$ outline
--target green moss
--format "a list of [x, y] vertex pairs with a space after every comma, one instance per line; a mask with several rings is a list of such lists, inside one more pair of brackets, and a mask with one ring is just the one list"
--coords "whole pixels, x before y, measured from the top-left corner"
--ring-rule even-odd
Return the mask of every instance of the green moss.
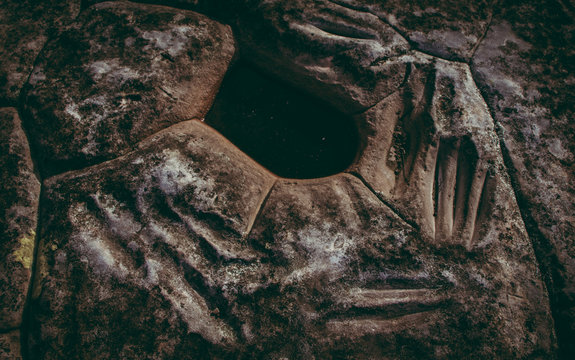
[[13, 252], [13, 256], [15, 261], [20, 262], [24, 268], [29, 269], [32, 267], [33, 261], [36, 233], [32, 229], [26, 236], [22, 237], [19, 241], [20, 245], [18, 249]]

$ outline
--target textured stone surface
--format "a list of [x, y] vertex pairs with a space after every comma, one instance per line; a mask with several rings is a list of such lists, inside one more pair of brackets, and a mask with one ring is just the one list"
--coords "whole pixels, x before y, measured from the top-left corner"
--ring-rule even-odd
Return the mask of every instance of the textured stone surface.
[[397, 89], [404, 77], [405, 66], [402, 62], [388, 61], [406, 52], [409, 47], [408, 42], [383, 21], [373, 14], [348, 8], [327, 0], [310, 2], [301, 0], [295, 1], [279, 0], [268, 2], [261, 1], [254, 4], [248, 1], [237, 21], [237, 36], [245, 59], [254, 63], [281, 78], [298, 86], [303, 90], [324, 98], [334, 106], [346, 113], [358, 112], [373, 105]]
[[[481, 242], [468, 251], [461, 243], [429, 241], [387, 206], [356, 177], [348, 174], [312, 181], [279, 180], [274, 186], [250, 237], [256, 247], [262, 251], [274, 270], [272, 280], [279, 283], [276, 297], [262, 296], [261, 307], [256, 310], [254, 334], [262, 351], [277, 358], [390, 358], [458, 358], [472, 354], [489, 358], [523, 358], [549, 353], [552, 340], [548, 313], [537, 305], [546, 298], [541, 285], [531, 282], [538, 274], [530, 248], [516, 211], [510, 221], [499, 223], [502, 229], [492, 229], [491, 236], [482, 236]], [[535, 329], [526, 324], [534, 322], [544, 326]]]
[[494, 1], [489, 0], [473, 1], [458, 1], [456, 5], [452, 1], [422, 0], [397, 1], [397, 0], [381, 2], [377, 1], [347, 0], [331, 0], [334, 2], [344, 4], [371, 12], [383, 19], [409, 40], [412, 45], [417, 49], [442, 58], [467, 61], [472, 55], [487, 29], [493, 8]]
[[15, 104], [18, 98], [21, 89], [30, 74], [35, 60], [48, 38], [56, 36], [76, 17], [80, 9], [81, 0], [52, 0], [48, 1], [4, 0], [0, 7], [0, 104]]
[[20, 335], [19, 331], [14, 331], [12, 332], [4, 333], [0, 334], [0, 359], [5, 360], [17, 360], [22, 359], [21, 355], [20, 346]]
[[32, 270], [37, 222], [38, 203], [40, 194], [40, 183], [35, 174], [27, 139], [22, 127], [17, 111], [13, 108], [0, 108], [0, 181], [2, 185], [0, 189], [0, 331], [20, 326]]
[[254, 291], [261, 277], [257, 253], [246, 244], [245, 237], [274, 178], [211, 129], [196, 120], [175, 125], [141, 143], [136, 151], [118, 159], [82, 171], [63, 174], [47, 180], [38, 276], [34, 287], [33, 338], [31, 354], [39, 358], [68, 358], [76, 356], [83, 358], [185, 358], [222, 357], [227, 351], [234, 352], [238, 346], [238, 322], [232, 320], [235, 316], [236, 298], [244, 292]]
[[[85, 10], [69, 32], [56, 35], [43, 51], [19, 104], [40, 170], [46, 175], [40, 212], [38, 256], [30, 263], [36, 274], [25, 313], [21, 342], [17, 337], [18, 319], [0, 330], [0, 348], [17, 353], [20, 341], [23, 355], [32, 359], [285, 358], [421, 359], [444, 358], [573, 358], [573, 179], [573, 5], [566, 1], [522, 2], [478, 2], [335, 0], [304, 1], [270, 0], [184, 0], [161, 3], [204, 12], [221, 23], [183, 9], [128, 3], [83, 2]], [[358, 150], [349, 167], [327, 172], [328, 156], [295, 144], [285, 153], [257, 148], [307, 136], [322, 140], [338, 127], [342, 142], [359, 134]], [[277, 160], [273, 172], [284, 176], [300, 155], [317, 161], [308, 180], [276, 177], [263, 166], [273, 167], [246, 149], [250, 147]], [[231, 93], [225, 82], [210, 114], [206, 116], [233, 55], [255, 70], [240, 76]], [[2, 200], [28, 201], [34, 197], [8, 189]], [[282, 89], [284, 80], [309, 102], [298, 102]], [[24, 142], [24, 133], [6, 130], [7, 138]], [[15, 284], [26, 289], [27, 277]]]
[[234, 52], [234, 42], [229, 28], [198, 14], [164, 7], [117, 2], [97, 4], [85, 11], [66, 33], [47, 45], [32, 74], [25, 92], [25, 112], [33, 138], [40, 152], [43, 173], [52, 174], [113, 158], [126, 152], [138, 141], [174, 123], [195, 118], [202, 118], [209, 108]]
[[559, 339], [564, 358], [572, 358], [575, 354], [575, 240], [575, 123], [575, 54], [573, 45], [575, 41], [575, 10], [569, 2], [549, 1], [529, 1], [519, 5], [505, 0], [500, 5], [486, 38], [478, 49], [473, 60], [474, 75], [484, 93], [495, 118], [502, 127], [502, 135], [509, 159], [508, 163], [520, 197], [520, 205], [531, 236], [534, 240], [539, 259], [544, 268], [554, 310]]

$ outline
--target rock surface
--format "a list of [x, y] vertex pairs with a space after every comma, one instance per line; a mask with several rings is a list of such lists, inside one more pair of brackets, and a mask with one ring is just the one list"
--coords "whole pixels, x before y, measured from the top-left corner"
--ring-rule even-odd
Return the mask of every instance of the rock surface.
[[[171, 1], [166, 3], [206, 13], [220, 22], [187, 10], [126, 2], [103, 3], [84, 0], [84, 10], [69, 31], [57, 32], [41, 53], [16, 109], [0, 110], [6, 190], [0, 196], [3, 211], [18, 203], [19, 218], [6, 216], [7, 241], [1, 264], [20, 277], [2, 279], [3, 311], [0, 320], [0, 357], [105, 359], [352, 358], [356, 359], [515, 358], [573, 358], [573, 213], [573, 31], [574, 7], [565, 1], [452, 3], [419, 1], [297, 0]], [[327, 170], [331, 157], [302, 142], [278, 152], [276, 144], [311, 135], [316, 140], [330, 137], [337, 127], [342, 144], [358, 134], [356, 156], [334, 171]], [[308, 177], [288, 171], [300, 159], [314, 159]], [[32, 157], [45, 177], [40, 204]], [[35, 256], [30, 230], [38, 225], [38, 248]], [[251, 152], [277, 159], [273, 167]], [[24, 114], [25, 133], [19, 127], [17, 113]], [[248, 63], [253, 72], [235, 73]], [[232, 71], [229, 66], [236, 56], [240, 60]], [[31, 157], [25, 134], [34, 146]]]
[[12, 332], [4, 333], [0, 333], [0, 359], [5, 360], [21, 359], [20, 342], [20, 335], [19, 331], [14, 331]]
[[216, 356], [237, 351], [237, 323], [230, 321], [230, 317], [240, 316], [233, 311], [237, 297], [260, 278], [257, 253], [246, 245], [245, 239], [260, 205], [275, 179], [211, 129], [197, 120], [170, 127], [139, 144], [138, 150], [118, 159], [84, 170], [53, 177], [46, 181], [44, 223], [41, 238], [38, 276], [33, 291], [33, 344], [31, 354], [40, 358], [68, 358], [76, 356], [91, 358], [173, 358], [190, 359]]
[[519, 5], [510, 1], [503, 1], [499, 5], [488, 33], [478, 49], [472, 63], [475, 77], [484, 94], [495, 118], [499, 123], [511, 173], [518, 193], [522, 213], [545, 273], [553, 308], [562, 354], [566, 359], [575, 356], [575, 281], [575, 134], [575, 54], [573, 45], [575, 41], [575, 9], [568, 2], [554, 1], [528, 1]]
[[118, 2], [98, 4], [85, 11], [70, 28], [57, 39], [46, 46], [35, 67], [25, 91], [24, 108], [30, 131], [41, 156], [42, 172], [49, 175], [116, 157], [130, 150], [135, 143], [152, 134], [177, 122], [203, 117], [208, 110], [234, 53], [234, 42], [230, 29], [199, 14], [165, 7]]
[[[473, 354], [478, 357], [497, 358], [526, 358], [549, 352], [552, 340], [548, 313], [536, 305], [545, 300], [542, 285], [531, 283], [537, 272], [526, 236], [517, 213], [512, 213], [514, 219], [496, 219], [499, 229], [492, 228], [490, 236], [486, 236], [469, 251], [459, 243], [430, 241], [391, 209], [356, 176], [339, 175], [325, 179], [305, 181], [279, 180], [273, 188], [250, 237], [256, 248], [261, 249], [273, 270], [272, 283], [278, 283], [279, 293], [276, 297], [265, 296], [255, 314], [254, 334], [262, 351], [276, 358], [371, 358], [384, 359], [458, 358]], [[533, 321], [543, 326], [530, 330], [526, 324]]]
[[79, 14], [81, 0], [53, 0], [40, 2], [31, 0], [4, 0], [0, 7], [0, 104], [16, 105], [21, 89], [31, 72], [36, 58], [46, 42], [51, 37], [55, 37]]
[[405, 73], [405, 64], [395, 61], [388, 61], [406, 52], [409, 48], [408, 42], [383, 21], [373, 14], [355, 10], [327, 0], [310, 2], [302, 0], [293, 1], [278, 0], [269, 2], [259, 1], [255, 4], [248, 2], [237, 21], [237, 35], [243, 57], [256, 65], [314, 95], [325, 99], [344, 113], [355, 113], [372, 106], [396, 90], [401, 83]]
[[401, 34], [417, 49], [435, 56], [451, 60], [468, 61], [473, 55], [475, 48], [480, 42], [488, 27], [492, 13], [494, 1], [489, 0], [473, 1], [460, 1], [456, 4], [450, 1], [435, 1], [417, 0], [401, 1], [395, 0], [382, 2], [374, 1], [348, 0], [331, 0], [334, 2], [358, 8], [375, 14], [392, 26]]
[[31, 157], [27, 139], [23, 130], [16, 108], [0, 108], [0, 181], [2, 185], [0, 192], [0, 331], [18, 328], [21, 323], [33, 266], [36, 237], [38, 204], [40, 193], [40, 183], [34, 172], [34, 167]]

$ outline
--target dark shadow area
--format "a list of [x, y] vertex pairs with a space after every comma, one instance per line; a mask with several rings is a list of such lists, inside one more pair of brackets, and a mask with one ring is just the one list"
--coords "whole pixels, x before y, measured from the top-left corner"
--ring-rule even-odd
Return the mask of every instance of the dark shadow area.
[[212, 108], [206, 117], [205, 122], [217, 130], [257, 162], [279, 176], [289, 178], [316, 178], [328, 176], [344, 171], [354, 161], [358, 148], [358, 132], [352, 119], [310, 96], [280, 82], [263, 75], [246, 65], [240, 64], [230, 71], [224, 80], [223, 84]]

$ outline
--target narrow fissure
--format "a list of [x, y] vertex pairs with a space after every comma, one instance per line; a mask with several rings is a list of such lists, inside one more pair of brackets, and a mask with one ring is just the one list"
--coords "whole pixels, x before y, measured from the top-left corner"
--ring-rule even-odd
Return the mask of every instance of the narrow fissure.
[[526, 197], [522, 193], [518, 178], [517, 171], [514, 165], [510, 153], [505, 144], [503, 132], [503, 128], [496, 118], [493, 110], [486, 100], [487, 97], [473, 75], [472, 68], [472, 78], [476, 87], [480, 92], [493, 120], [498, 138], [503, 160], [518, 206], [519, 211], [534, 251], [534, 255], [544, 283], [546, 288], [550, 304], [550, 309], [558, 344], [559, 352], [559, 358], [563, 358], [567, 359], [568, 355], [561, 356], [562, 351], [567, 347], [562, 343], [569, 344], [572, 339], [561, 336], [565, 330], [565, 336], [566, 337], [570, 336], [569, 326], [569, 322], [562, 322], [562, 317], [560, 312], [557, 308], [560, 302], [555, 293], [555, 282], [561, 282], [561, 276], [555, 271], [560, 264], [556, 256], [553, 252], [553, 247], [538, 228], [538, 225], [530, 211], [530, 205]]
[[25, 305], [23, 311], [22, 320], [20, 329], [21, 351], [21, 355], [23, 360], [33, 359], [29, 352], [29, 340], [32, 320], [31, 315], [32, 301], [32, 297], [35, 285], [37, 281], [41, 281], [38, 278], [38, 263], [39, 249], [41, 241], [42, 220], [42, 216], [44, 189], [45, 188], [43, 182], [41, 182], [37, 214], [37, 220], [36, 233], [31, 271], [31, 276], [26, 297]]

